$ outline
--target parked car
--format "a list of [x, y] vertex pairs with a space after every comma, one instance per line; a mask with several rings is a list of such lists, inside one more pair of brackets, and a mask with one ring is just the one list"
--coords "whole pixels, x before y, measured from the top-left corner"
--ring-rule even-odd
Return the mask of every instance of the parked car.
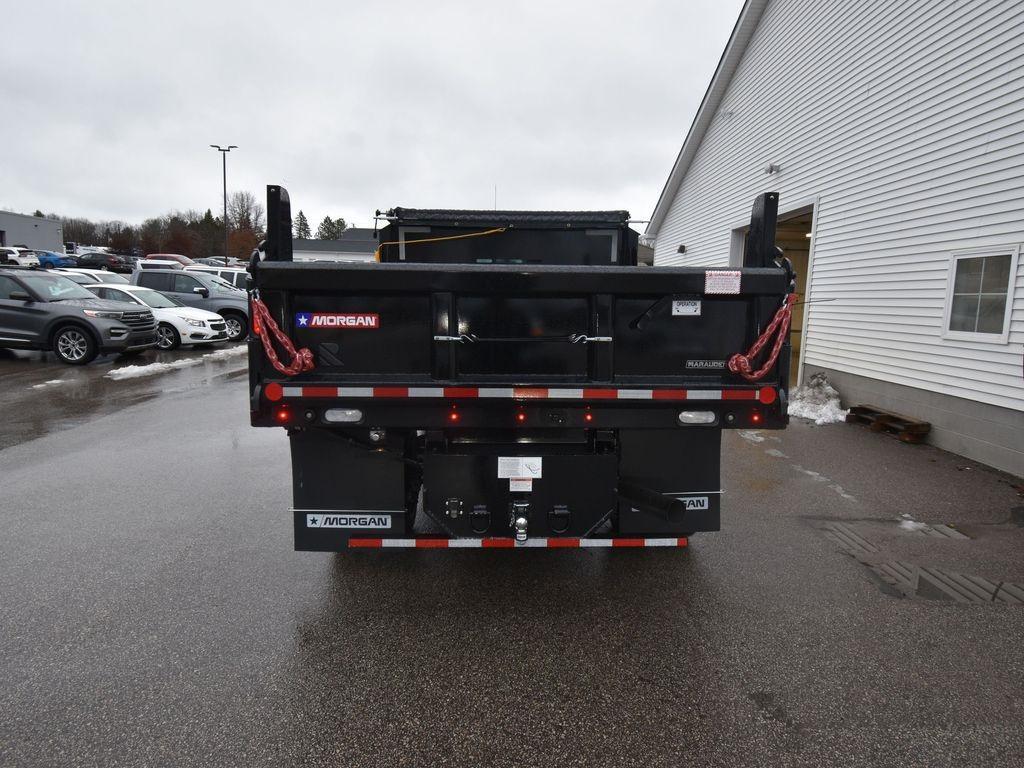
[[229, 341], [237, 341], [248, 336], [249, 316], [248, 294], [235, 288], [216, 276], [178, 270], [144, 270], [133, 272], [131, 282], [166, 294], [184, 304], [214, 312], [223, 317], [226, 323]]
[[79, 258], [77, 266], [81, 268], [88, 268], [99, 269], [104, 268], [113, 272], [132, 273], [132, 268], [131, 262], [126, 258], [122, 256], [114, 254], [99, 252], [91, 252], [83, 255]]
[[152, 260], [171, 261], [176, 262], [183, 266], [194, 265], [196, 262], [189, 257], [180, 254], [162, 253], [157, 253], [155, 254], [147, 254], [145, 257], [146, 260]]
[[227, 268], [222, 266], [216, 267], [203, 265], [185, 266], [185, 271], [190, 272], [195, 271], [218, 276], [238, 289], [245, 290], [248, 273], [245, 269], [231, 268]]
[[100, 270], [79, 268], [75, 267], [62, 267], [51, 270], [51, 271], [62, 274], [77, 283], [85, 285], [100, 283], [114, 283], [129, 284], [129, 279], [120, 274], [101, 269]]
[[4, 246], [0, 248], [0, 264], [7, 264], [21, 266], [39, 266], [39, 261], [34, 252], [24, 247], [8, 246]]
[[52, 350], [60, 361], [74, 365], [84, 365], [101, 353], [135, 353], [157, 346], [156, 322], [151, 310], [127, 303], [101, 300], [65, 276], [51, 272], [15, 268], [0, 268], [0, 346], [10, 348]]
[[150, 270], [155, 269], [163, 270], [174, 269], [180, 270], [184, 267], [179, 263], [174, 261], [151, 259], [142, 259], [135, 263], [135, 270], [144, 269]]
[[36, 250], [34, 252], [38, 260], [40, 266], [44, 268], [67, 267], [76, 267], [77, 261], [63, 254], [44, 250]]
[[157, 347], [162, 350], [172, 350], [182, 345], [197, 345], [228, 341], [226, 320], [216, 313], [195, 307], [188, 307], [177, 300], [151, 289], [135, 285], [107, 284], [95, 284], [85, 287], [101, 299], [134, 303], [150, 308], [157, 322]]

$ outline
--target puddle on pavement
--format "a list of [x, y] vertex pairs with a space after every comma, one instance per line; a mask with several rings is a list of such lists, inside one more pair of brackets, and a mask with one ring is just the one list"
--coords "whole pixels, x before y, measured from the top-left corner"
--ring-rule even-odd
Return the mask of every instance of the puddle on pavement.
[[142, 360], [113, 357], [99, 359], [88, 366], [72, 367], [48, 361], [43, 353], [20, 353], [0, 357], [0, 373], [6, 385], [0, 393], [0, 402], [6, 413], [4, 428], [0, 433], [0, 450], [31, 441], [49, 434], [73, 428], [100, 416], [144, 403], [161, 395], [209, 386], [212, 381], [233, 381], [242, 379], [248, 374], [244, 354], [231, 354], [232, 347], [224, 347], [230, 354], [210, 358], [206, 352], [187, 350], [176, 353], [158, 353], [145, 356], [145, 364], [183, 360], [196, 360], [196, 365], [136, 379], [114, 380], [108, 376], [113, 367], [141, 364]]

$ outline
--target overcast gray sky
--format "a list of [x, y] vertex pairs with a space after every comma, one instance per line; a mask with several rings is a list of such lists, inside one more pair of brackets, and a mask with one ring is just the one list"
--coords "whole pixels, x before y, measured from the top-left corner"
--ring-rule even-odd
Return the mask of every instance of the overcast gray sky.
[[49, 2], [7, 3], [0, 56], [0, 207], [136, 222], [174, 209], [220, 207], [221, 166], [211, 143], [240, 145], [228, 159], [228, 190], [247, 189], [263, 198], [266, 183], [283, 183], [314, 225], [326, 213], [369, 227], [373, 209], [393, 206], [492, 208], [496, 183], [501, 208], [629, 209], [636, 219], [649, 216], [741, 8], [741, 0], [598, 2], [332, 2], [328, 0], [277, 2]]

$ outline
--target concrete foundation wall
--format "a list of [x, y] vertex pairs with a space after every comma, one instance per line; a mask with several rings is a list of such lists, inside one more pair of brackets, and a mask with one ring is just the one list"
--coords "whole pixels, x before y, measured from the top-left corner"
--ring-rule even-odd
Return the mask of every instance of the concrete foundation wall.
[[1024, 477], [1024, 411], [1014, 410], [865, 377], [812, 365], [804, 365], [804, 382], [814, 373], [822, 370], [841, 395], [843, 407], [861, 404], [873, 405], [911, 417], [930, 422], [932, 426], [928, 439], [930, 444], [991, 466], [1019, 477]]

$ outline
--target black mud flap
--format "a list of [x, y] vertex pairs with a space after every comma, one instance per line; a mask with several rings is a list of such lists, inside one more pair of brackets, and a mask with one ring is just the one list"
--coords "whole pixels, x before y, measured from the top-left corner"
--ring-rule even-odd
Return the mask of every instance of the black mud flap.
[[[660, 430], [620, 430], [620, 500], [618, 514], [618, 533], [625, 535], [687, 535], [694, 532], [719, 530], [721, 497], [720, 478], [720, 452], [721, 432], [720, 428], [693, 426], [672, 431]], [[669, 500], [664, 504], [652, 503], [647, 495], [660, 495]]]
[[290, 434], [293, 478], [293, 519], [296, 551], [338, 551], [346, 549], [350, 537], [396, 538], [407, 535], [406, 486], [407, 466], [398, 454], [369, 450], [327, 430], [309, 429]]

